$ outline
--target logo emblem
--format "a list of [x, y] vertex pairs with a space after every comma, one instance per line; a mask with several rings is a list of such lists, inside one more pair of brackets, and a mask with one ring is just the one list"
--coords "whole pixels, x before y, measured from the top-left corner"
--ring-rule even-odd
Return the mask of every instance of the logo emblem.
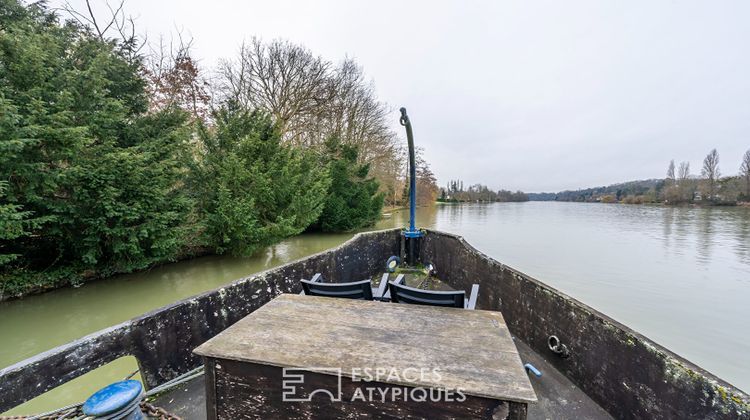
[[[342, 402], [342, 368], [316, 367], [303, 369], [297, 368], [283, 368], [282, 389], [282, 401], [287, 402], [309, 402], [317, 394], [327, 394], [331, 402]], [[312, 372], [333, 376], [337, 378], [335, 389], [323, 388], [317, 388], [308, 392], [304, 390], [305, 378], [305, 374]]]

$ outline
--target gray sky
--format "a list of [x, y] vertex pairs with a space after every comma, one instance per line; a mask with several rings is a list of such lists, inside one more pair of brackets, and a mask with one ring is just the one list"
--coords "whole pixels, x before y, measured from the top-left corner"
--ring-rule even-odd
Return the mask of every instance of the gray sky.
[[256, 35], [265, 39], [282, 38], [304, 45], [329, 60], [337, 61], [347, 55], [354, 57], [374, 81], [380, 98], [395, 108], [406, 106], [412, 120], [417, 144], [423, 147], [441, 186], [450, 179], [461, 178], [467, 184], [481, 182], [493, 188], [520, 189], [531, 192], [581, 188], [637, 179], [663, 177], [670, 159], [690, 161], [693, 173], [699, 172], [702, 159], [711, 148], [719, 149], [722, 174], [736, 174], [744, 151], [750, 148], [750, 7], [749, 1], [392, 1], [265, 1], [128, 0], [127, 8], [152, 40], [179, 27], [194, 38], [197, 55], [204, 66], [213, 66], [219, 58], [235, 55], [242, 40]]

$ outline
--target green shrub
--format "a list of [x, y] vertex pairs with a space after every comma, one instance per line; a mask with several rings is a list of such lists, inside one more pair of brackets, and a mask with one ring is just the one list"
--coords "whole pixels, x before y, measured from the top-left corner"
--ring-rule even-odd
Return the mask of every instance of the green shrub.
[[378, 192], [378, 184], [376, 180], [368, 177], [369, 171], [369, 166], [365, 164], [357, 164], [358, 150], [355, 146], [341, 144], [337, 138], [327, 140], [325, 157], [330, 175], [331, 181], [323, 210], [315, 227], [325, 232], [349, 231], [374, 224], [380, 217], [384, 200], [384, 195]]
[[282, 145], [280, 133], [267, 115], [259, 111], [252, 112], [231, 105], [223, 107], [214, 113], [215, 127], [201, 129], [199, 138], [205, 154], [192, 171], [191, 190], [195, 193], [204, 227], [202, 239], [216, 253], [230, 252], [236, 255], [249, 255], [259, 248], [303, 231], [318, 218], [323, 208], [323, 202], [330, 183], [326, 170], [318, 165], [310, 152]]

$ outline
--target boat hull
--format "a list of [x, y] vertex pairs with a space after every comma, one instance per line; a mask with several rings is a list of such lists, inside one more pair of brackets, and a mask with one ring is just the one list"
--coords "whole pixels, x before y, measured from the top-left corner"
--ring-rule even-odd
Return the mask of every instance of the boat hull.
[[[440, 279], [454, 288], [468, 290], [473, 283], [481, 284], [477, 308], [502, 311], [512, 333], [566, 376], [615, 418], [750, 419], [750, 396], [614, 320], [560, 292], [479, 252], [458, 236], [429, 230], [419, 248], [421, 261], [435, 262]], [[0, 412], [8, 410], [36, 396], [123, 356], [132, 355], [137, 359], [146, 387], [152, 388], [193, 369], [201, 363], [192, 350], [281, 293], [300, 292], [299, 280], [319, 272], [332, 282], [366, 278], [383, 271], [386, 258], [400, 253], [401, 238], [399, 229], [359, 234], [336, 248], [232, 282], [224, 287], [183, 300], [38, 355], [0, 370]], [[569, 357], [563, 359], [547, 347], [549, 335], [556, 335], [569, 351]]]

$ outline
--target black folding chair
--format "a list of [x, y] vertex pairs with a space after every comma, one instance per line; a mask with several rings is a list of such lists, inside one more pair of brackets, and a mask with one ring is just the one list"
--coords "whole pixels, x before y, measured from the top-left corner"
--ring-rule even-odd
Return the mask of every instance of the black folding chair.
[[479, 286], [478, 284], [472, 285], [470, 296], [467, 300], [464, 291], [436, 291], [424, 290], [407, 286], [404, 283], [403, 278], [397, 278], [396, 280], [388, 283], [388, 292], [391, 302], [434, 306], [470, 309], [475, 309]]
[[322, 283], [323, 279], [321, 273], [316, 273], [311, 280], [301, 279], [303, 290], [302, 294], [318, 296], [355, 299], [372, 300], [377, 295], [379, 300], [379, 296], [373, 289], [369, 280], [365, 280], [353, 282], [341, 283]]

